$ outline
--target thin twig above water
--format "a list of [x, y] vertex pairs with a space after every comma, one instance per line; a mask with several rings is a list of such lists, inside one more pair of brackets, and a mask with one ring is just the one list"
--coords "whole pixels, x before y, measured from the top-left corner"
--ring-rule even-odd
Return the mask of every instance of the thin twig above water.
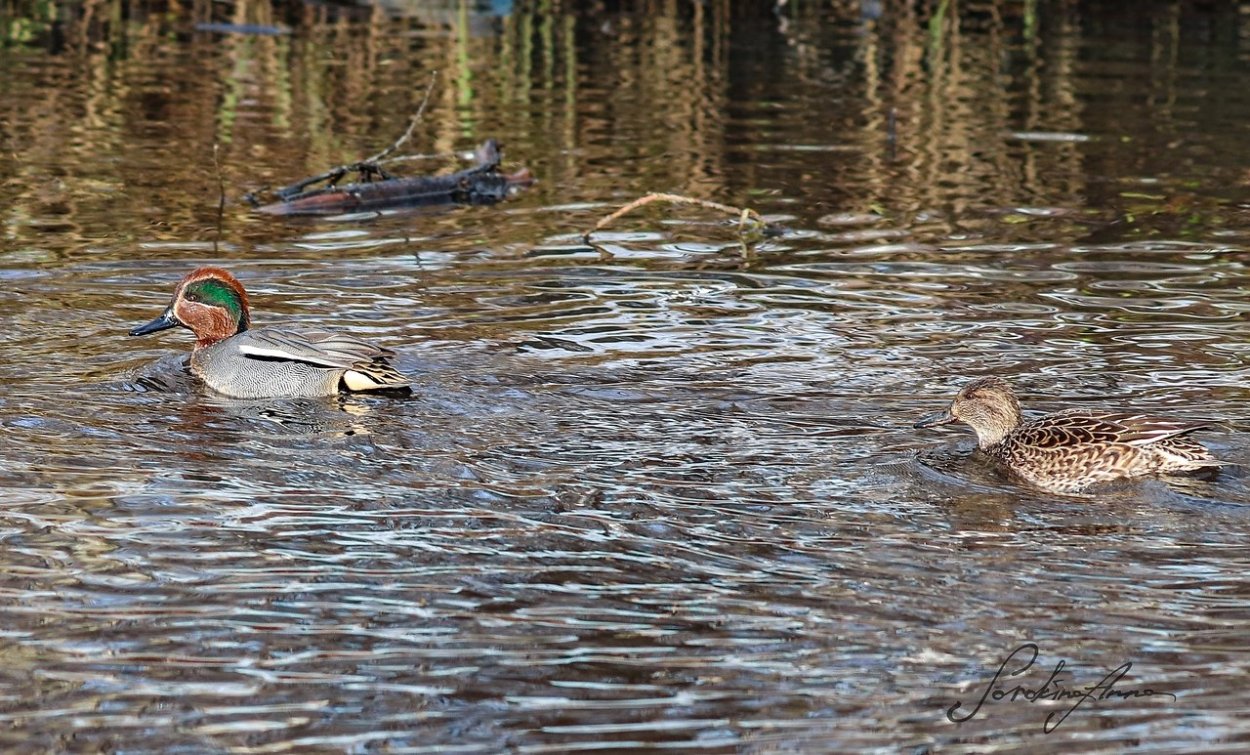
[[697, 206], [737, 216], [739, 221], [738, 228], [739, 234], [744, 236], [756, 232], [767, 234], [778, 229], [769, 224], [752, 208], [740, 208], [702, 199], [669, 193], [652, 193], [632, 201], [597, 222], [595, 226], [582, 235], [584, 243], [591, 243], [591, 235], [602, 230], [621, 217], [641, 207], [657, 202], [665, 202]]

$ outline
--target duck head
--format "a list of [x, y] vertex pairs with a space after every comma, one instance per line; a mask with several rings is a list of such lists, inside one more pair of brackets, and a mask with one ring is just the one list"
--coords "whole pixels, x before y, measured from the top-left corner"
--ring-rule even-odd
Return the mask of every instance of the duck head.
[[976, 432], [979, 446], [984, 449], [996, 444], [1021, 423], [1021, 408], [1015, 395], [1008, 382], [996, 377], [985, 377], [973, 381], [963, 387], [952, 402], [948, 410], [923, 417], [913, 426], [923, 428], [963, 421]]
[[147, 324], [134, 328], [128, 333], [132, 336], [140, 336], [179, 326], [189, 328], [197, 336], [196, 348], [206, 347], [249, 329], [250, 321], [248, 298], [243, 286], [234, 276], [224, 269], [208, 266], [198, 268], [185, 276], [176, 286], [171, 301], [162, 314]]

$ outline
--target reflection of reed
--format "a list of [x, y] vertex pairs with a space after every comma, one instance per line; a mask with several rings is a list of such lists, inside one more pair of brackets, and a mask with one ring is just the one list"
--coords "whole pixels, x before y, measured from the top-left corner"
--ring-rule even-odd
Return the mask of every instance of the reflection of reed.
[[[1081, 158], [1072, 144], [1023, 142], [1009, 138], [1013, 131], [1080, 132], [1080, 109], [1073, 95], [1072, 52], [1066, 45], [1045, 51], [1037, 38], [1024, 35], [1028, 20], [1018, 5], [994, 1], [971, 10], [956, 2], [938, 2], [928, 18], [915, 12], [912, 2], [885, 2], [881, 20], [869, 22], [864, 47], [868, 86], [881, 86], [881, 93], [869, 92], [865, 97], [874, 131], [886, 118], [880, 109], [893, 108], [898, 112], [899, 164], [890, 170], [877, 161], [873, 168], [881, 171], [869, 181], [877, 191], [887, 190], [871, 200], [904, 211], [940, 210], [962, 218], [970, 207], [1015, 204], [1070, 205], [1083, 189]], [[1065, 14], [1054, 14], [1046, 19], [1055, 26], [1044, 30], [1062, 38], [1073, 30], [1064, 26]], [[1013, 75], [1017, 58], [1025, 62], [1022, 76]]]
[[[611, 9], [555, 0], [518, 4], [500, 17], [469, 1], [351, 7], [244, 0], [228, 5], [193, 0], [185, 17], [108, 0], [89, 0], [66, 18], [62, 45], [46, 75], [27, 82], [48, 92], [11, 118], [9, 176], [36, 170], [13, 194], [20, 206], [41, 165], [56, 163], [80, 177], [138, 187], [170, 227], [203, 220], [212, 210], [189, 207], [183, 187], [210, 184], [212, 144], [219, 143], [230, 185], [278, 183], [371, 153], [403, 130], [431, 70], [439, 69], [442, 83], [416, 141], [417, 150], [448, 153], [496, 135], [543, 178], [535, 193], [549, 201], [613, 201], [658, 189], [757, 207], [755, 191], [773, 191], [799, 207], [930, 212], [975, 224], [970, 208], [1024, 205], [1078, 206], [1092, 190], [1090, 173], [1147, 173], [1157, 150], [1136, 152], [1137, 165], [1102, 165], [1109, 157], [1079, 143], [1012, 138], [1018, 132], [1104, 133], [1126, 127], [1097, 119], [1123, 116], [1151, 126], [1170, 142], [1184, 135], [1181, 45], [1188, 5], [1151, 6], [1148, 97], [1129, 102], [1126, 115], [1089, 107], [1103, 83], [1079, 59], [1092, 34], [1108, 34], [1073, 5], [1056, 1], [874, 0], [787, 4], [642, 0]], [[292, 28], [289, 37], [195, 32], [192, 24], [209, 21]], [[1236, 63], [1240, 38], [1234, 31], [1213, 40], [1228, 49], [1208, 55]], [[892, 113], [897, 115], [897, 145], [887, 143]], [[116, 166], [108, 176], [90, 166]], [[58, 64], [76, 76], [54, 73]]]

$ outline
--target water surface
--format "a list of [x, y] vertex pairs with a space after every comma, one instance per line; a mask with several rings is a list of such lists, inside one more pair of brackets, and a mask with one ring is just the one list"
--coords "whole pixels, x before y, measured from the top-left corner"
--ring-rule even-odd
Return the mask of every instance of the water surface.
[[[9, 9], [0, 60], [0, 176], [4, 186], [0, 422], [0, 609], [5, 663], [0, 743], [29, 750], [528, 752], [666, 748], [686, 751], [1012, 751], [1245, 749], [1250, 492], [1242, 465], [1207, 478], [1123, 484], [1083, 498], [1030, 490], [974, 454], [969, 430], [911, 430], [970, 377], [998, 373], [1017, 384], [1029, 409], [1111, 405], [1225, 422], [1202, 438], [1231, 463], [1247, 464], [1247, 281], [1246, 11], [1238, 5], [1155, 3], [1138, 10], [1044, 2], [927, 11], [904, 4], [720, 3], [416, 4], [370, 8], [252, 2], [210, 7], [117, 4]], [[330, 323], [396, 349], [417, 390], [413, 397], [236, 402], [200, 392], [181, 370], [189, 333], [129, 339], [125, 331], [159, 313], [179, 276], [208, 261], [230, 267], [250, 289], [256, 322]], [[403, 131], [435, 69], [439, 83], [414, 139], [412, 171], [449, 171], [483, 138], [500, 138], [508, 167], [529, 166], [540, 183], [507, 204], [343, 220], [284, 221], [253, 215], [238, 197], [376, 152]], [[1025, 641], [1038, 644], [1036, 667], [1013, 681], [1039, 687], [1063, 660], [1065, 689], [1089, 686], [1131, 661], [1116, 690], [1156, 693], [1086, 704], [1045, 734], [1046, 717], [1071, 705], [996, 700], [958, 726], [1004, 658]], [[753, 207], [788, 230], [744, 247], [721, 215], [653, 205], [584, 243], [579, 234], [619, 204], [657, 190]], [[218, 232], [215, 150], [229, 200]], [[276, 33], [238, 33], [202, 23], [260, 25]]]

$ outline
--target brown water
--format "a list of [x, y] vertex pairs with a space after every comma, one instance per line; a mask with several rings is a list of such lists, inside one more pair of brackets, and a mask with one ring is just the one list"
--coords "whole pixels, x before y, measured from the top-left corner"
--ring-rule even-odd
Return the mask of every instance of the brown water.
[[[4, 657], [0, 744], [29, 750], [562, 752], [583, 750], [818, 751], [1243, 751], [1250, 747], [1245, 691], [1250, 681], [1250, 489], [1243, 466], [1207, 479], [1126, 484], [1085, 499], [1038, 493], [976, 458], [968, 429], [911, 430], [971, 375], [1010, 377], [1033, 409], [1099, 404], [1228, 421], [1202, 437], [1226, 460], [1250, 464], [1246, 310], [1250, 308], [1250, 7], [1233, 3], [1076, 6], [1063, 2], [907, 3], [624, 3], [413, 4], [372, 8], [249, 2], [174, 6], [106, 2], [3, 8], [0, 76], [0, 300], [8, 324], [0, 333], [0, 644]], [[251, 290], [256, 321], [332, 324], [394, 347], [419, 388], [413, 399], [236, 402], [198, 393], [178, 367], [191, 342], [184, 330], [133, 340], [125, 331], [159, 313], [179, 275], [206, 261], [228, 265]], [[420, 172], [464, 167], [452, 156], [493, 135], [506, 144], [506, 167], [529, 166], [541, 183], [509, 204], [362, 219], [285, 222], [251, 214], [237, 197], [375, 152], [402, 132], [435, 68], [440, 82], [413, 143]], [[1048, 734], [1043, 722], [1074, 703], [988, 700], [969, 722], [951, 722], [971, 711], [1003, 659], [1025, 641], [1040, 647], [1033, 669], [999, 683], [1039, 688], [1062, 660], [1064, 689], [1084, 688], [1131, 661], [1114, 697], [1083, 704]], [[651, 207], [583, 245], [578, 234], [615, 207], [647, 191], [673, 191], [757, 209], [790, 230], [744, 250], [720, 216], [693, 208]], [[201, 22], [282, 25], [279, 36], [195, 31]], [[214, 143], [230, 197], [218, 250]]]

